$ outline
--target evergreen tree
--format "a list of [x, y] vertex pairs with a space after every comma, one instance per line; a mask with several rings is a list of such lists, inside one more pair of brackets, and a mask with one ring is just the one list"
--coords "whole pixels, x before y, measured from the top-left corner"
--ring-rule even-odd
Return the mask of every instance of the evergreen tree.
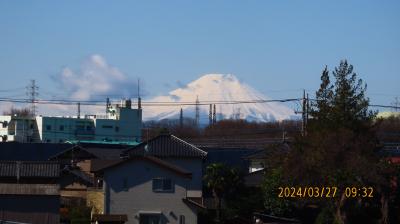
[[321, 78], [321, 83], [320, 88], [316, 93], [316, 102], [313, 103], [310, 111], [310, 115], [316, 120], [320, 121], [320, 124], [325, 123], [331, 123], [330, 121], [331, 107], [333, 99], [333, 86], [330, 81], [329, 72], [326, 66], [322, 73]]
[[[328, 200], [308, 199], [313, 203], [317, 203], [323, 208], [331, 208], [323, 211], [334, 211], [335, 223], [347, 223], [348, 211], [352, 208], [363, 208], [370, 203], [381, 203], [361, 198], [356, 202], [347, 199], [344, 195], [344, 188], [351, 186], [373, 186], [377, 197], [382, 197], [382, 201], [387, 200], [385, 196], [390, 177], [387, 173], [386, 161], [380, 159], [376, 153], [377, 143], [373, 121], [375, 114], [368, 109], [369, 101], [365, 94], [366, 86], [353, 71], [353, 67], [345, 59], [334, 70], [331, 77], [327, 68], [323, 70], [321, 77], [321, 84], [319, 89], [316, 93], [316, 100], [312, 105], [310, 112], [311, 117], [307, 130], [307, 135], [297, 139], [292, 150], [283, 164], [283, 177], [300, 186], [336, 186], [340, 191], [334, 200]], [[379, 218], [370, 216], [370, 222]], [[383, 218], [386, 211], [381, 211]], [[334, 78], [333, 85], [330, 77]]]

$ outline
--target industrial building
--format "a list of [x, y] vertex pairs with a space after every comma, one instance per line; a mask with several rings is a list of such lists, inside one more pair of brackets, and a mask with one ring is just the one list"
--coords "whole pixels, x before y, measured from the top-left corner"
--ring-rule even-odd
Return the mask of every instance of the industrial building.
[[53, 117], [47, 116], [25, 117], [21, 117], [17, 115], [6, 115], [0, 116], [0, 135], [3, 142], [11, 141], [22, 142], [34, 142], [57, 143], [61, 143], [69, 141], [102, 141], [111, 142], [115, 141], [134, 142], [141, 142], [142, 110], [140, 106], [140, 101], [137, 109], [132, 108], [131, 100], [125, 100], [120, 103], [122, 104], [112, 105], [107, 101], [106, 113], [101, 115], [85, 115], [82, 119], [80, 116], [72, 117]]

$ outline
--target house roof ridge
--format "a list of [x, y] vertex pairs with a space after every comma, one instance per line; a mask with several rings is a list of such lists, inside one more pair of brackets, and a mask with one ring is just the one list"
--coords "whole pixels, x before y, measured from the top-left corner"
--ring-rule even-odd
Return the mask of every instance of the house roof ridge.
[[207, 152], [206, 152], [192, 144], [185, 141], [179, 138], [172, 134], [170, 136], [176, 140], [177, 140], [194, 148], [202, 153], [202, 154], [207, 155]]
[[104, 167], [98, 170], [97, 172], [101, 172], [107, 169], [114, 168], [112, 167], [118, 166], [126, 162], [131, 161], [135, 159], [143, 159], [152, 162], [165, 168], [173, 171], [179, 174], [183, 175], [190, 178], [192, 173], [174, 164], [168, 162], [164, 160], [158, 158], [154, 156], [146, 155], [134, 155], [127, 158], [128, 159], [121, 160], [121, 161], [106, 167]]

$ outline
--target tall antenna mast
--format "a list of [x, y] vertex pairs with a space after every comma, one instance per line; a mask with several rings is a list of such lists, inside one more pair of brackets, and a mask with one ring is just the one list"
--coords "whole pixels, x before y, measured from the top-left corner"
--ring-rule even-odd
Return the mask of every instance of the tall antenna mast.
[[216, 124], [216, 118], [217, 120], [216, 115], [216, 104], [214, 104], [213, 109], [214, 109], [213, 112], [212, 119], [213, 117], [212, 123], [215, 124]]
[[398, 108], [400, 105], [399, 97], [395, 97], [394, 101], [390, 104], [392, 104], [392, 106], [396, 107], [393, 109], [396, 113], [399, 109]]
[[36, 115], [36, 109], [37, 111], [36, 104], [36, 98], [39, 94], [38, 92], [39, 88], [36, 84], [35, 80], [30, 80], [30, 84], [26, 87], [27, 91], [26, 93], [29, 98], [29, 100], [31, 108], [31, 114], [34, 118]]
[[209, 125], [211, 126], [213, 123], [213, 117], [212, 108], [212, 104], [210, 104], [209, 107]]
[[181, 107], [180, 112], [180, 121], [179, 119], [180, 123], [180, 128], [184, 127], [183, 126], [183, 110]]
[[196, 118], [195, 116], [196, 122], [197, 127], [199, 124], [199, 111], [200, 113], [199, 108], [199, 99], [197, 94], [196, 102], [196, 106], [195, 110], [196, 114], [195, 113]]

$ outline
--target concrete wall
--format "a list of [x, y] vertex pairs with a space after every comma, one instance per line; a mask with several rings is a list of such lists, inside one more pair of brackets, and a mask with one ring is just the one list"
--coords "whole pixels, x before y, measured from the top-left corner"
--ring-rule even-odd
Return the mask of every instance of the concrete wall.
[[[37, 123], [41, 141], [44, 142], [58, 143], [63, 142], [70, 140], [78, 140], [76, 139], [88, 140], [93, 139], [94, 131], [94, 127], [93, 120], [89, 119], [80, 119], [64, 117], [36, 117], [36, 121]], [[49, 126], [50, 130], [47, 129], [47, 126]]]
[[[39, 141], [39, 135], [36, 124], [35, 120], [27, 117], [18, 117], [7, 115], [3, 115], [5, 116], [0, 116], [0, 137], [7, 136], [7, 141], [30, 142], [35, 142]], [[0, 142], [4, 139], [0, 138]], [[6, 123], [8, 125], [3, 125]]]
[[[191, 180], [183, 177], [175, 173], [150, 162], [142, 160], [134, 160], [108, 170], [107, 169], [104, 175], [105, 209], [105, 214], [124, 214], [128, 215], [128, 224], [139, 224], [140, 214], [147, 213], [161, 213], [161, 223], [179, 223], [179, 219], [181, 215], [185, 216], [185, 223], [197, 223], [197, 210], [191, 205], [186, 204], [182, 199], [186, 198], [186, 187], [190, 184]], [[173, 181], [174, 188], [173, 192], [153, 192], [152, 187], [152, 179], [160, 177], [169, 178]], [[124, 178], [127, 185], [127, 188], [124, 188]]]
[[96, 133], [96, 140], [103, 140], [105, 139], [119, 141], [141, 141], [142, 114], [142, 110], [125, 108], [117, 108], [118, 115], [116, 120], [106, 119], [95, 119]]

